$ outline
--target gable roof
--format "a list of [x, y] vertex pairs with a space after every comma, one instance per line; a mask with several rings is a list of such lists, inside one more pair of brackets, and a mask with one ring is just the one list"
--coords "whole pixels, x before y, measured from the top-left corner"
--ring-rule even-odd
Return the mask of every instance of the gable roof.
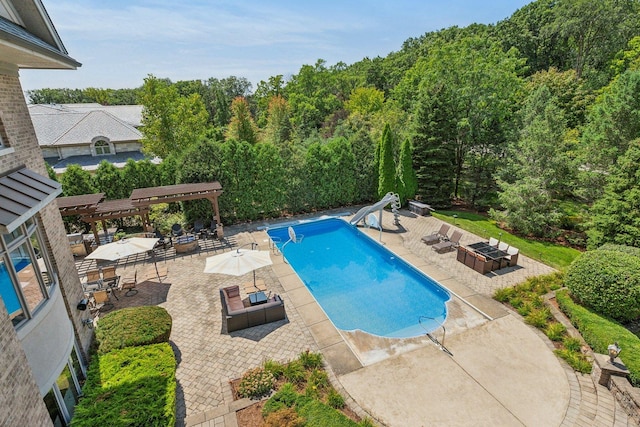
[[142, 115], [143, 105], [113, 105], [105, 106], [98, 103], [74, 103], [72, 104], [32, 104], [28, 105], [29, 111], [31, 115], [38, 114], [55, 114], [69, 112], [80, 112], [84, 113], [92, 111], [104, 111], [109, 113], [126, 123], [137, 128], [142, 125]]
[[0, 56], [4, 61], [22, 68], [62, 69], [74, 69], [82, 65], [69, 56], [49, 16], [40, 0], [4, 0], [12, 12], [0, 16]]

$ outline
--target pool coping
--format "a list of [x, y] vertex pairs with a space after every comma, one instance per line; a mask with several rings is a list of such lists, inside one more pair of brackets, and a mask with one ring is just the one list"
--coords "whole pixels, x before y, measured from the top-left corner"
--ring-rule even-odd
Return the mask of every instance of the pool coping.
[[[344, 375], [396, 355], [412, 351], [425, 346], [435, 345], [427, 335], [411, 338], [391, 338], [379, 337], [360, 331], [353, 332], [337, 329], [290, 265], [285, 261], [283, 255], [276, 249], [272, 249], [273, 270], [287, 294], [288, 300], [299, 313], [309, 331], [337, 376]], [[508, 315], [498, 302], [474, 291], [461, 283], [449, 273], [417, 256], [404, 246], [401, 238], [394, 234], [384, 231], [385, 241], [383, 246], [396, 256], [402, 259], [413, 268], [431, 278], [450, 293], [452, 297], [446, 304], [449, 314], [451, 305], [461, 303], [467, 306], [489, 321]], [[378, 238], [379, 230], [358, 227], [361, 232], [379, 244]], [[459, 320], [448, 314], [445, 326]], [[266, 231], [268, 227], [262, 227], [257, 233], [264, 233], [264, 238], [270, 240]], [[364, 336], [364, 346], [370, 348], [366, 352], [361, 349]], [[274, 227], [286, 227], [287, 225], [279, 224]], [[443, 337], [437, 336], [441, 341]]]

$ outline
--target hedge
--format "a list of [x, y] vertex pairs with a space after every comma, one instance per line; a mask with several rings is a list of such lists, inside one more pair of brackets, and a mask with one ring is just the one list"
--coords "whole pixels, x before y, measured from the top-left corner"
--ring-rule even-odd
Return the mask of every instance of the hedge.
[[176, 399], [176, 381], [175, 377], [176, 365], [173, 351], [168, 343], [125, 348], [101, 355], [96, 355], [89, 368], [86, 382], [83, 388], [84, 396], [80, 399], [71, 422], [71, 427], [116, 426], [153, 426], [174, 427], [176, 419], [175, 409]]
[[606, 250], [623, 252], [640, 258], [640, 248], [629, 246], [610, 243], [606, 243], [598, 248], [598, 250]]
[[600, 314], [621, 321], [631, 321], [640, 317], [640, 257], [618, 250], [605, 250], [600, 249], [586, 252], [572, 262], [565, 275], [565, 283], [577, 301]]
[[556, 299], [561, 309], [569, 318], [574, 326], [578, 329], [585, 340], [596, 353], [608, 354], [607, 346], [617, 341], [622, 350], [620, 358], [630, 371], [629, 381], [636, 387], [640, 387], [640, 338], [616, 322], [605, 318], [575, 303], [566, 291], [556, 291]]
[[104, 354], [120, 348], [168, 342], [172, 325], [172, 318], [164, 308], [156, 306], [140, 306], [121, 309], [108, 314], [99, 319], [95, 332], [98, 354]]

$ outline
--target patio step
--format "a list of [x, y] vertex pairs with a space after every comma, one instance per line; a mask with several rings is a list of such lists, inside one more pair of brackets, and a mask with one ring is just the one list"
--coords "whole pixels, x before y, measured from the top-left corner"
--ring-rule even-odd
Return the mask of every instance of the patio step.
[[615, 399], [611, 392], [607, 387], [594, 383], [590, 375], [577, 373], [567, 366], [566, 371], [570, 386], [571, 393], [569, 406], [561, 427], [580, 426], [625, 427], [638, 427], [638, 424], [631, 418], [626, 413]]

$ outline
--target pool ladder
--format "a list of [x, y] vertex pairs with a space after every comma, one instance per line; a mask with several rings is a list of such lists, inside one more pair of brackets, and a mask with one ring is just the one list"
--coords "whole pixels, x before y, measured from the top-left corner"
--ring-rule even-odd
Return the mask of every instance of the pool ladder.
[[[446, 329], [443, 324], [439, 322], [436, 318], [425, 316], [420, 316], [419, 321], [420, 325], [425, 329], [427, 337], [441, 350], [449, 355], [453, 357], [452, 352], [445, 347], [444, 344], [446, 333]], [[432, 320], [438, 323], [441, 328], [442, 326], [443, 332], [442, 342], [439, 342], [437, 338], [429, 332], [429, 331], [422, 323], [422, 319], [427, 319]]]

